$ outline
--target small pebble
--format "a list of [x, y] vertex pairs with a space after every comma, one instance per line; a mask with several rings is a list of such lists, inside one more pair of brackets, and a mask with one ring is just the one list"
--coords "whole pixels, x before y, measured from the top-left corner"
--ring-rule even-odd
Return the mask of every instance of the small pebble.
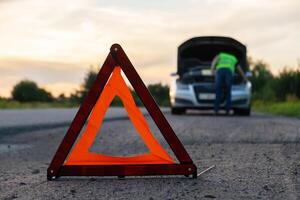
[[31, 173], [33, 174], [37, 174], [41, 172], [40, 171], [39, 169], [35, 169], [34, 170], [33, 169]]
[[76, 190], [73, 189], [69, 191], [72, 193], [73, 194], [77, 193], [76, 192]]
[[205, 195], [204, 198], [217, 198], [213, 195]]

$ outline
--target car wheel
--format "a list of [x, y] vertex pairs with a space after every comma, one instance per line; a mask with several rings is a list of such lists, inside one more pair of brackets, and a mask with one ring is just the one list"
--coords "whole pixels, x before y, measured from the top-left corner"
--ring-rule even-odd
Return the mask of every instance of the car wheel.
[[171, 114], [176, 115], [181, 115], [185, 113], [186, 111], [186, 109], [184, 108], [179, 108], [171, 107]]
[[234, 113], [235, 115], [246, 116], [250, 116], [251, 112], [251, 107], [243, 109], [234, 109]]

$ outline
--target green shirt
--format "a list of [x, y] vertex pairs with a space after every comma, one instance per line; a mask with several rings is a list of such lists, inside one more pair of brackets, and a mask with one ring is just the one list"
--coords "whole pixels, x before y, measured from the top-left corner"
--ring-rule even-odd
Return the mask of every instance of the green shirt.
[[231, 70], [232, 73], [234, 73], [235, 69], [235, 67], [238, 61], [236, 57], [233, 55], [226, 53], [222, 52], [219, 54], [219, 58], [216, 66], [216, 69], [226, 68]]

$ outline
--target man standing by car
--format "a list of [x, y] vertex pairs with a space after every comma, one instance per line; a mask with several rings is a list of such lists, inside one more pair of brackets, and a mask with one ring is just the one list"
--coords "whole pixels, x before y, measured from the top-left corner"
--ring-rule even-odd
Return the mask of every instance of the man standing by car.
[[226, 103], [225, 107], [226, 115], [228, 115], [230, 111], [231, 107], [231, 89], [233, 80], [233, 76], [235, 71], [235, 67], [236, 67], [239, 74], [243, 77], [244, 81], [248, 81], [243, 71], [238, 63], [238, 59], [233, 55], [228, 53], [222, 52], [220, 52], [213, 60], [211, 66], [212, 74], [215, 74], [215, 91], [216, 97], [215, 95], [214, 111], [217, 116], [219, 110], [221, 97], [222, 89], [225, 85], [226, 91]]

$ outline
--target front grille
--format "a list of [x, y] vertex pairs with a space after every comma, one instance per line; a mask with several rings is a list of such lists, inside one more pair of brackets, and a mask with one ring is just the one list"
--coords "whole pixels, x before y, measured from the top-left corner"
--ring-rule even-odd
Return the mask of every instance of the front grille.
[[[203, 85], [194, 85], [194, 89], [197, 101], [199, 102], [197, 103], [206, 104], [210, 104], [214, 103], [214, 99], [210, 100], [199, 99], [199, 94], [203, 93], [208, 94], [215, 94], [215, 85], [213, 84], [207, 84]], [[223, 99], [225, 98], [221, 97], [221, 103], [225, 100]]]
[[215, 93], [215, 88], [214, 84], [208, 84], [206, 85], [194, 85], [194, 89], [195, 93]]

